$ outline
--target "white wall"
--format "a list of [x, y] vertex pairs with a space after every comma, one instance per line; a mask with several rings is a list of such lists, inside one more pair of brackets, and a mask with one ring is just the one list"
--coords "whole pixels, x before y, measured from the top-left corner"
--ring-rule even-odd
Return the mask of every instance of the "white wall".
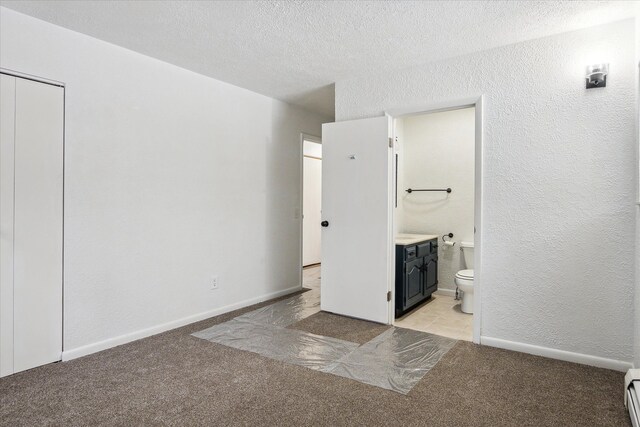
[[[636, 160], [638, 165], [636, 180], [638, 184], [637, 193], [636, 220], [635, 267], [634, 322], [635, 333], [634, 338], [634, 368], [640, 368], [640, 73], [637, 73], [635, 78], [636, 86], [635, 91], [638, 95], [636, 102]], [[635, 64], [640, 68], [640, 26], [636, 19], [636, 29]]]
[[[636, 73], [633, 20], [629, 20], [517, 44], [388, 74], [374, 74], [336, 83], [336, 116], [339, 121], [380, 115], [387, 109], [417, 106], [484, 94], [484, 134], [482, 217], [482, 336], [499, 339], [485, 342], [535, 351], [562, 358], [579, 358], [575, 353], [586, 355], [580, 361], [623, 369], [633, 358], [633, 317], [635, 205], [635, 133]], [[607, 88], [584, 90], [585, 65], [600, 62], [611, 63]]]
[[[402, 122], [403, 134], [402, 149], [404, 162], [398, 166], [403, 177], [403, 186], [399, 188], [399, 204], [401, 204], [402, 232], [421, 234], [435, 234], [441, 236], [450, 232], [454, 234], [453, 240], [457, 242], [454, 247], [445, 246], [441, 241], [439, 248], [438, 271], [438, 289], [455, 290], [455, 274], [465, 266], [460, 247], [460, 241], [474, 242], [474, 197], [475, 145], [475, 108], [467, 108], [458, 110], [406, 117], [397, 121]], [[452, 188], [452, 193], [415, 192], [410, 194], [404, 191], [408, 188], [448, 188]]]
[[[67, 359], [191, 321], [299, 287], [300, 237], [300, 132], [319, 135], [323, 118], [261, 95], [226, 84], [101, 41], [1, 8], [0, 13], [0, 66], [66, 83], [64, 348]], [[219, 290], [208, 290], [212, 275], [219, 275]]]

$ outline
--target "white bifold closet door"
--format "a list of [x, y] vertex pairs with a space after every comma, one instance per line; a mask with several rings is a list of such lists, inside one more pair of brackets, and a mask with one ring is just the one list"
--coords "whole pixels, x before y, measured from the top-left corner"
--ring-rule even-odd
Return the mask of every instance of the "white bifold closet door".
[[64, 88], [4, 74], [0, 74], [0, 314], [0, 377], [48, 363], [60, 360], [62, 351], [62, 284], [63, 252], [63, 162]]

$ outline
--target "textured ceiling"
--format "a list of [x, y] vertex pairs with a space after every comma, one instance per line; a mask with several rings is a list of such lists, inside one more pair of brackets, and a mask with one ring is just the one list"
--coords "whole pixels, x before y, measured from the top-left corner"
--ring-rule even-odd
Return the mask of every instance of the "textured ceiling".
[[389, 71], [544, 36], [628, 18], [638, 12], [638, 3], [629, 1], [469, 1], [425, 2], [377, 1], [372, 2], [294, 1], [48, 1], [2, 1], [0, 5], [221, 80], [331, 116], [334, 109], [333, 82], [362, 74], [372, 69]]

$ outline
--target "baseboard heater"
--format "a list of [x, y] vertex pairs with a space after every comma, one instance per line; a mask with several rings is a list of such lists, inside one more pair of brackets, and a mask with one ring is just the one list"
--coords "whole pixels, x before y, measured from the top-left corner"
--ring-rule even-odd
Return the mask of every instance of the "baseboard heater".
[[625, 404], [628, 410], [633, 427], [640, 427], [640, 369], [630, 369], [625, 376], [625, 399], [624, 397]]

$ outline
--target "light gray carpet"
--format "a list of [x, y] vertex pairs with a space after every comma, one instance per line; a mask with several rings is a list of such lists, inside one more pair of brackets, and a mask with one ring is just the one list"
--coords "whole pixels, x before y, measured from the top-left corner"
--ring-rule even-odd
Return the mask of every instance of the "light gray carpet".
[[[622, 373], [459, 342], [406, 395], [266, 358], [256, 354], [215, 344], [190, 336], [194, 332], [225, 321], [256, 308], [254, 306], [69, 362], [52, 364], [0, 379], [0, 422], [2, 426], [81, 425], [360, 425], [501, 426], [525, 425], [536, 426], [630, 426], [622, 401]], [[347, 319], [336, 316], [333, 321], [337, 330], [349, 331], [339, 325]]]

